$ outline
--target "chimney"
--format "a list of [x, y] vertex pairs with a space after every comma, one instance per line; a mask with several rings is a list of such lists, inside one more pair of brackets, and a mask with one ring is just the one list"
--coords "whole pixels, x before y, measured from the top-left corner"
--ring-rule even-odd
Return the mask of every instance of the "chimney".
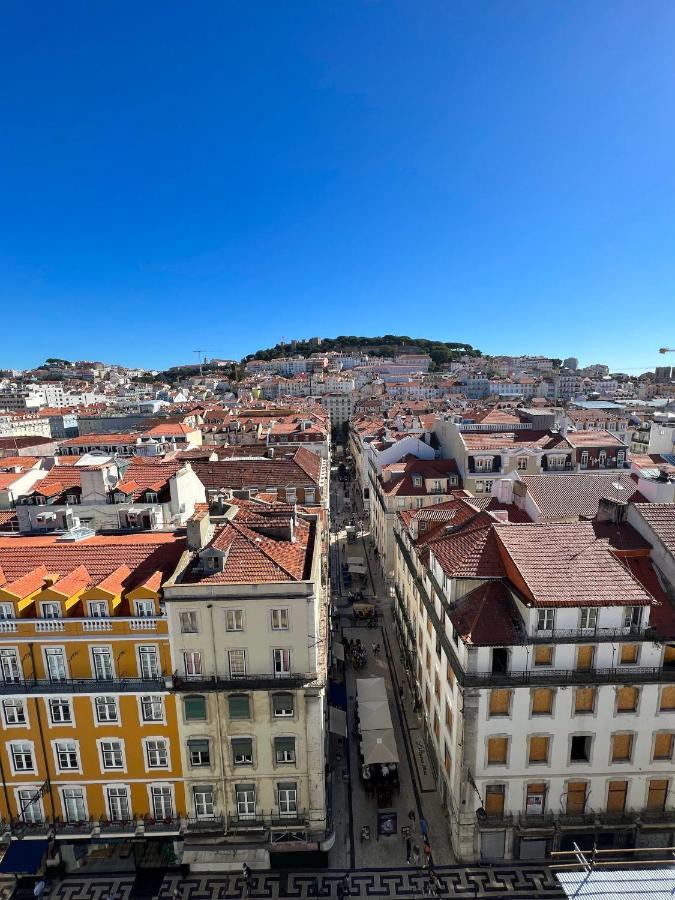
[[628, 506], [626, 502], [608, 498], [601, 498], [599, 502], [599, 507], [596, 516], [596, 521], [601, 522], [611, 522], [615, 524], [620, 524], [626, 520]]
[[192, 516], [187, 520], [187, 545], [189, 550], [197, 551], [202, 549], [206, 545], [210, 531], [211, 524], [208, 505], [198, 503]]
[[513, 480], [504, 478], [497, 481], [497, 490], [496, 492], [498, 500], [503, 503], [508, 504], [513, 502], [513, 495], [514, 491]]

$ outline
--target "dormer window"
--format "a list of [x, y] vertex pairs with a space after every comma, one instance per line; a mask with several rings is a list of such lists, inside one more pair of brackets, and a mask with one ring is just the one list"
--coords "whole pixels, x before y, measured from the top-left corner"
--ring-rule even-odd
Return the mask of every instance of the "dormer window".
[[126, 500], [126, 496], [123, 492], [116, 491], [114, 494], [114, 502], [117, 503], [124, 503]]
[[79, 504], [80, 500], [79, 495], [75, 494], [67, 494], [66, 499], [66, 503], [69, 505], [74, 505]]
[[422, 477], [419, 475], [413, 475], [413, 485], [416, 487], [421, 487], [422, 485]]
[[158, 503], [158, 495], [156, 491], [146, 491], [146, 502], [151, 503]]

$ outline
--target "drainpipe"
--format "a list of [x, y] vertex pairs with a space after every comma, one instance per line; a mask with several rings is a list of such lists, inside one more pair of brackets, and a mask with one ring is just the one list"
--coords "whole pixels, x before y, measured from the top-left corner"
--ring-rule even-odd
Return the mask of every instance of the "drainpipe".
[[216, 698], [216, 713], [221, 774], [223, 800], [224, 808], [224, 818], [227, 823], [227, 800], [226, 787], [225, 766], [221, 714], [219, 693], [217, 689], [218, 671], [218, 664], [216, 648], [214, 623], [213, 618], [213, 603], [206, 604], [210, 614], [210, 619], [212, 643], [212, 648], [214, 664], [214, 678], [216, 686], [215, 696]]

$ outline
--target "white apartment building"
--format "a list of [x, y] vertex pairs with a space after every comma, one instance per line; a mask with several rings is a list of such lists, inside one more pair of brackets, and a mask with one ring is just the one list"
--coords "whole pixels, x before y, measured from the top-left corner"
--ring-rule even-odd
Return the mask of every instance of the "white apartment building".
[[325, 394], [320, 397], [321, 403], [327, 411], [329, 416], [332, 428], [337, 428], [341, 427], [348, 422], [352, 414], [354, 406], [354, 399], [351, 394], [339, 393]]
[[292, 845], [298, 851], [328, 848], [325, 771], [327, 609], [322, 577], [322, 534], [318, 517], [298, 518], [291, 506], [234, 501], [225, 519], [212, 523], [204, 506], [188, 523], [188, 551], [164, 588], [179, 713], [182, 756], [192, 840], [186, 839], [183, 860], [195, 868], [240, 867], [243, 860], [260, 867], [274, 865], [275, 845]]
[[395, 595], [397, 630], [422, 713], [426, 742], [433, 757], [439, 792], [448, 808], [448, 837], [460, 862], [545, 858], [555, 850], [649, 846], [670, 846], [675, 825], [675, 610], [666, 592], [663, 556], [673, 562], [673, 509], [658, 511], [659, 544], [645, 513], [641, 535], [652, 534], [652, 545], [624, 522], [626, 505], [607, 506], [614, 521], [535, 525], [498, 521], [462, 500], [400, 515], [396, 528], [397, 569]]

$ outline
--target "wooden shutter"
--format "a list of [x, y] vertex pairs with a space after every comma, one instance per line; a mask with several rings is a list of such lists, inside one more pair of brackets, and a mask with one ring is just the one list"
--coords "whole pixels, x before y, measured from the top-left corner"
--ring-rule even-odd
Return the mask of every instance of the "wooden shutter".
[[662, 711], [670, 711], [675, 710], [675, 685], [663, 687], [661, 692], [660, 709]]
[[544, 645], [535, 646], [534, 655], [534, 662], [535, 666], [544, 666], [552, 664], [553, 654], [553, 650], [552, 646]]
[[445, 714], [445, 723], [447, 727], [450, 732], [452, 730], [453, 718], [452, 711], [450, 703], [446, 699]]
[[673, 748], [673, 734], [669, 732], [667, 733], [658, 733], [655, 735], [654, 746], [654, 759], [669, 760], [672, 758]]
[[627, 791], [627, 781], [610, 781], [608, 786], [607, 811], [612, 812], [619, 813], [625, 810]]
[[632, 741], [633, 739], [631, 734], [615, 734], [612, 738], [612, 762], [625, 762], [630, 761], [632, 748]]
[[575, 693], [575, 713], [591, 713], [594, 711], [595, 695], [595, 688], [578, 688]]
[[638, 644], [624, 644], [621, 646], [620, 659], [621, 664], [633, 664], [637, 663], [638, 655]]
[[508, 743], [508, 738], [504, 737], [502, 738], [494, 737], [488, 739], [488, 764], [505, 764], [507, 759]]
[[546, 784], [542, 782], [543, 783], [529, 783], [527, 786], [527, 795], [538, 795], [546, 793]]
[[504, 811], [505, 790], [504, 785], [488, 785], [486, 789], [485, 809], [488, 816], [501, 817]]
[[545, 736], [534, 736], [530, 738], [529, 753], [529, 762], [532, 763], [547, 762], [548, 758], [549, 738]]
[[593, 668], [595, 649], [594, 645], [587, 645], [578, 647], [577, 656], [577, 670], [587, 670]]
[[663, 661], [665, 666], [671, 667], [675, 666], [675, 645], [666, 645], [664, 652], [664, 659]]
[[637, 707], [638, 693], [637, 688], [629, 686], [623, 686], [617, 690], [617, 712], [624, 712], [635, 711]]
[[580, 782], [569, 782], [567, 788], [566, 811], [569, 814], [579, 814], [583, 813], [585, 809], [586, 799], [587, 783], [582, 781]]
[[666, 798], [668, 790], [668, 779], [653, 779], [649, 781], [649, 786], [647, 802], [647, 808], [651, 810], [657, 810], [662, 811], [665, 807]]
[[552, 712], [553, 700], [553, 690], [549, 688], [541, 688], [539, 689], [535, 689], [532, 693], [532, 714], [549, 714]]
[[444, 754], [444, 767], [447, 775], [451, 775], [451, 767], [452, 765], [450, 751], [447, 743], [445, 743]]
[[489, 711], [490, 715], [509, 715], [510, 703], [511, 691], [506, 689], [494, 689], [490, 693]]
[[446, 667], [446, 675], [448, 684], [453, 687], [455, 680], [454, 671], [453, 673], [452, 666], [448, 660]]

